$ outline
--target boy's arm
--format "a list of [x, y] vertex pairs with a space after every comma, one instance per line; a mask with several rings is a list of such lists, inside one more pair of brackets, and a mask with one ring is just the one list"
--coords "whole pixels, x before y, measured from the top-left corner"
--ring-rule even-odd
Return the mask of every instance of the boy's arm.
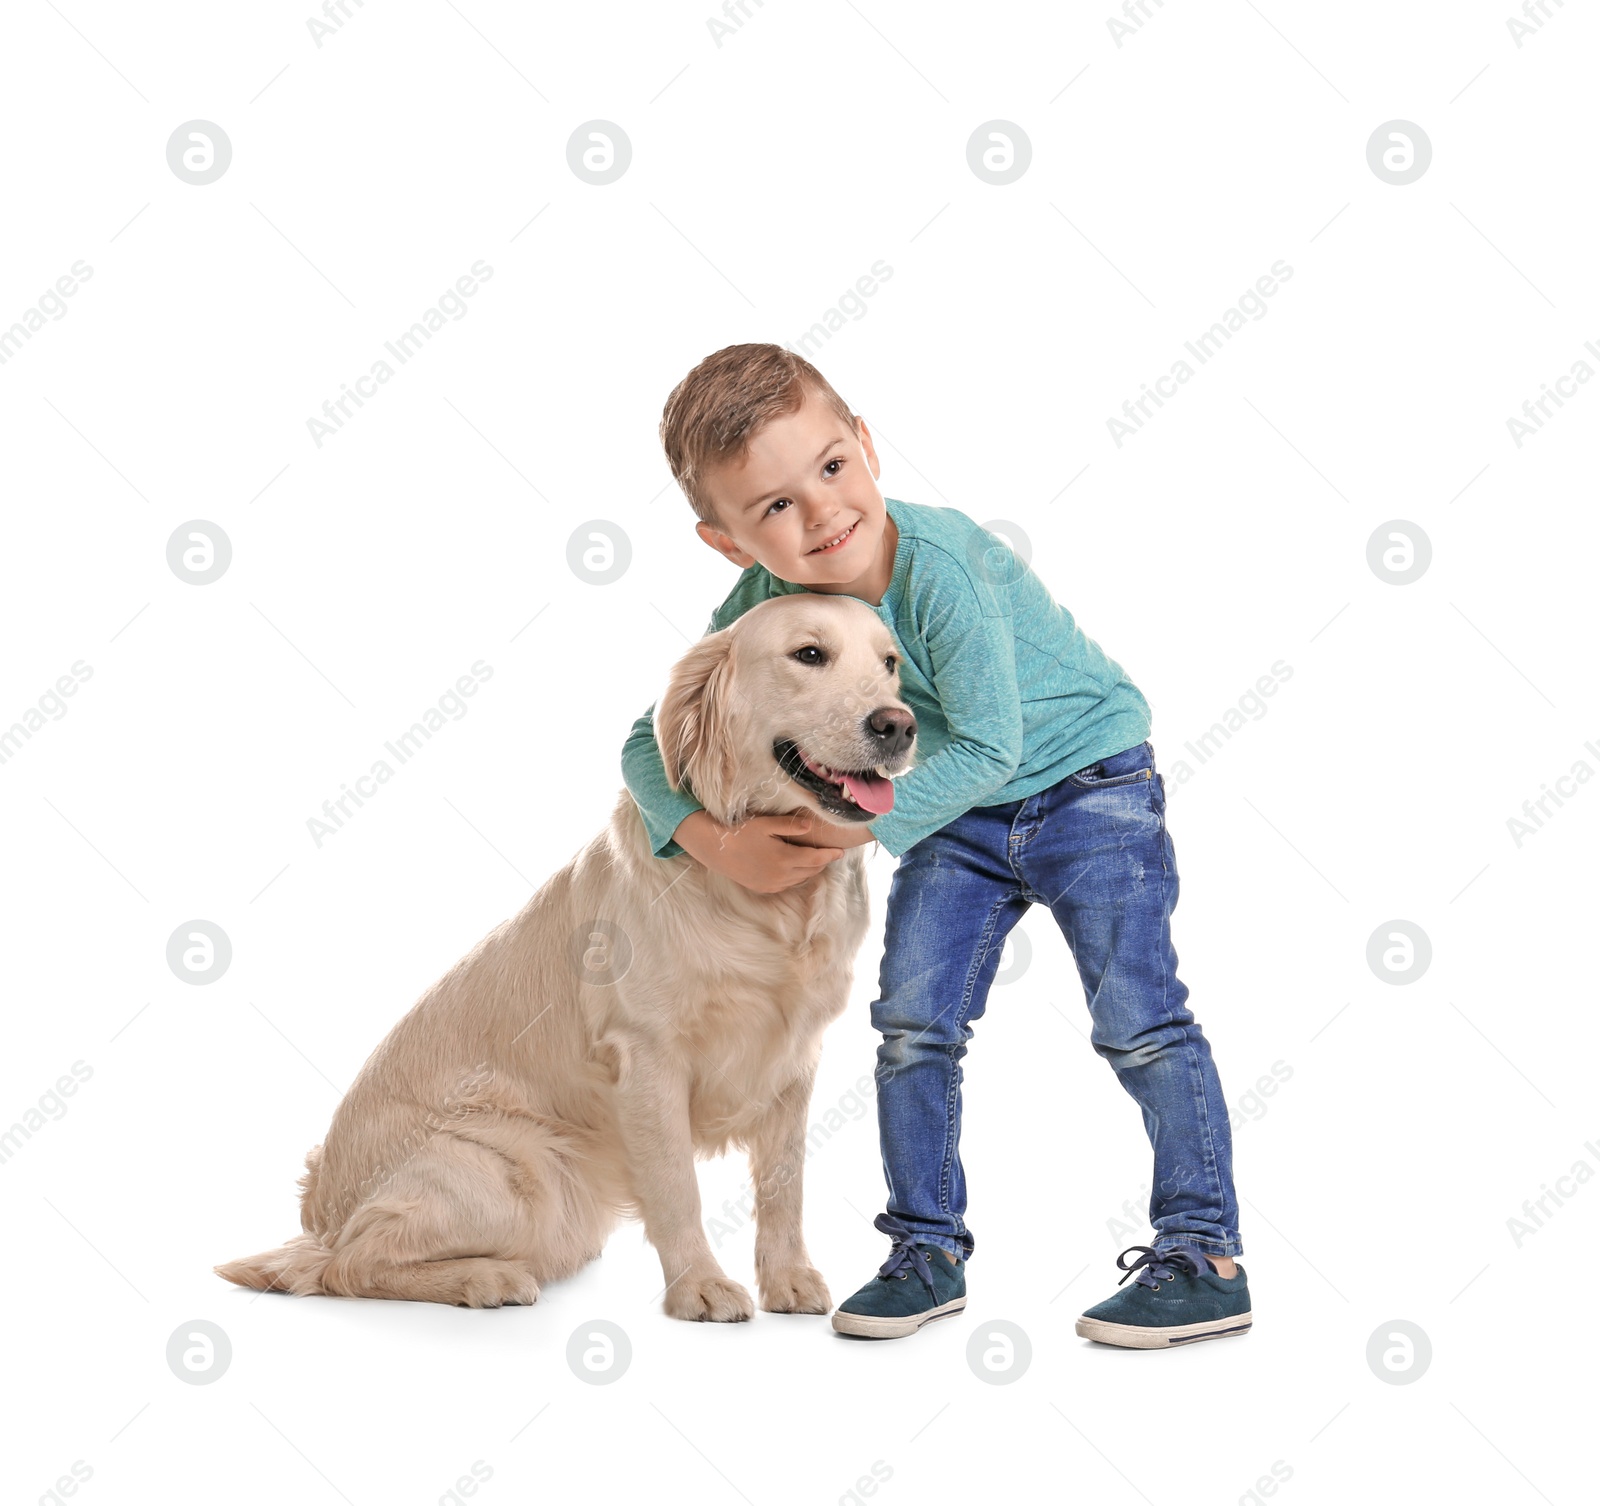
[[957, 572], [932, 605], [924, 637], [932, 672], [931, 678], [952, 739], [948, 745], [895, 782], [895, 808], [870, 822], [871, 833], [897, 858], [919, 840], [981, 803], [1010, 779], [1021, 762], [1023, 739], [1021, 703], [1016, 674], [1014, 625], [998, 591]]
[[686, 816], [704, 808], [683, 785], [674, 790], [667, 782], [663, 758], [653, 730], [654, 703], [635, 723], [625, 743], [622, 755], [623, 775], [646, 828], [654, 855], [664, 859], [681, 855], [685, 851], [672, 835]]

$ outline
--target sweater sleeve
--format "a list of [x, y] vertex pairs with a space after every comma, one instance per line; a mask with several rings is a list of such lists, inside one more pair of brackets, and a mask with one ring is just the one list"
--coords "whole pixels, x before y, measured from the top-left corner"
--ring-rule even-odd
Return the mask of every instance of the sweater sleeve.
[[955, 567], [942, 573], [921, 630], [935, 693], [951, 737], [948, 745], [895, 781], [895, 808], [869, 823], [873, 835], [897, 858], [918, 841], [956, 819], [1007, 783], [1020, 765], [1023, 748], [1023, 719], [1017, 676], [1014, 628], [1005, 593]]
[[663, 859], [678, 856], [686, 851], [673, 838], [673, 833], [687, 815], [704, 808], [684, 785], [674, 790], [667, 781], [663, 758], [654, 732], [653, 721], [655, 706], [653, 702], [651, 707], [637, 719], [623, 747], [622, 768], [626, 784], [635, 801], [647, 831], [654, 855]]

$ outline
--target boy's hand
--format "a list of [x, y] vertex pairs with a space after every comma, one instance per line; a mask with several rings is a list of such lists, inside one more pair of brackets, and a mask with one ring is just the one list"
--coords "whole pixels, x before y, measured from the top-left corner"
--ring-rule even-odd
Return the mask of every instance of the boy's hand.
[[785, 839], [796, 845], [809, 845], [849, 849], [877, 840], [869, 823], [838, 824], [812, 813], [810, 827], [807, 832], [791, 836]]
[[852, 841], [857, 833], [821, 820], [806, 810], [782, 816], [755, 816], [737, 826], [725, 826], [702, 809], [687, 816], [674, 833], [674, 840], [704, 866], [758, 893], [778, 893], [814, 877], [826, 863], [842, 858], [845, 845], [854, 846], [872, 838], [869, 832]]

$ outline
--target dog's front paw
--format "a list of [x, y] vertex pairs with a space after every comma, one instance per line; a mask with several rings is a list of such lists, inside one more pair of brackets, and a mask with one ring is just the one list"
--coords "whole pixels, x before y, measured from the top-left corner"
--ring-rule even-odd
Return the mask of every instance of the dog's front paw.
[[758, 1273], [762, 1309], [766, 1311], [811, 1314], [825, 1314], [832, 1310], [830, 1293], [820, 1273], [808, 1265], [776, 1268]]
[[664, 1308], [669, 1316], [690, 1321], [733, 1322], [747, 1321], [753, 1317], [754, 1305], [749, 1292], [740, 1284], [719, 1273], [697, 1277], [692, 1273], [687, 1273], [673, 1283], [666, 1293]]

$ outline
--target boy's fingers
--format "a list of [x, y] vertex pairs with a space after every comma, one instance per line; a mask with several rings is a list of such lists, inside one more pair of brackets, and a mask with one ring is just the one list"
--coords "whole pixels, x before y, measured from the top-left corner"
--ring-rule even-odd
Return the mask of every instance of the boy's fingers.
[[807, 842], [789, 842], [789, 836], [805, 836], [810, 834], [812, 829], [812, 816], [808, 810], [802, 810], [783, 817], [770, 818], [774, 821], [774, 830], [772, 834], [789, 845], [807, 847], [815, 844]]
[[803, 851], [808, 851], [816, 855], [813, 859], [797, 858], [796, 863], [790, 871], [793, 876], [784, 887], [791, 887], [795, 884], [808, 881], [822, 866], [843, 856], [843, 849], [837, 848], [812, 847], [801, 845]]

